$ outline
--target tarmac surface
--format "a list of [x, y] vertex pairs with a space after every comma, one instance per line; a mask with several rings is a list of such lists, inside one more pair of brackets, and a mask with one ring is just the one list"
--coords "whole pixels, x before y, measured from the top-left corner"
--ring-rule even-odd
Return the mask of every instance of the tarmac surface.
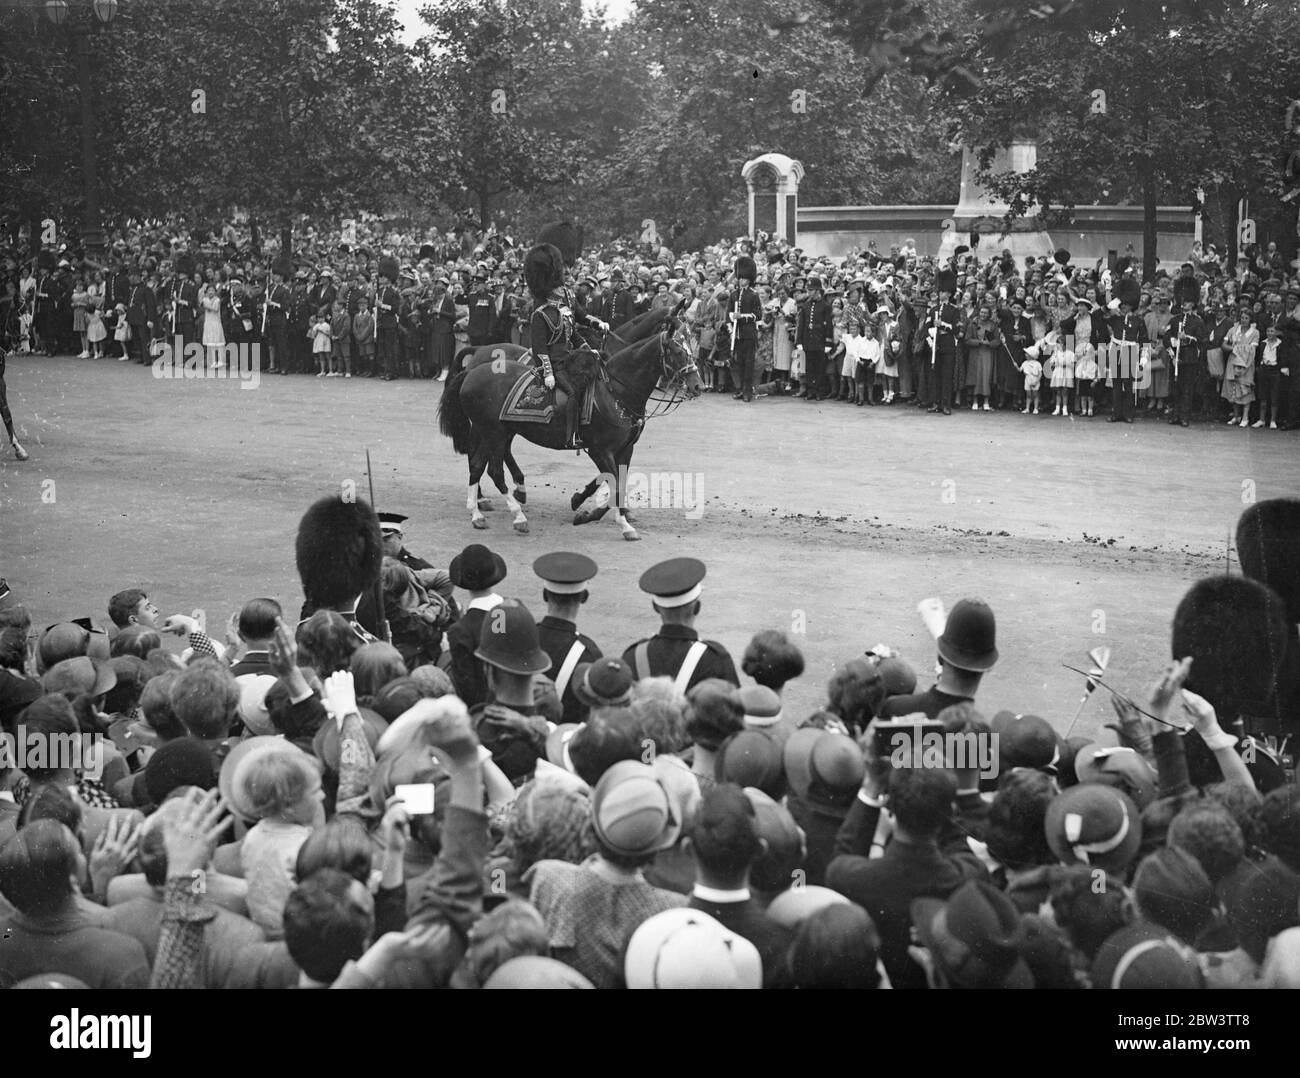
[[[294, 616], [302, 600], [292, 554], [297, 520], [310, 501], [350, 483], [366, 498], [365, 449], [370, 449], [378, 508], [407, 513], [407, 549], [442, 567], [466, 543], [483, 541], [504, 556], [510, 571], [499, 590], [544, 613], [531, 560], [554, 549], [582, 550], [601, 566], [580, 624], [609, 654], [654, 631], [657, 620], [636, 578], [660, 559], [689, 554], [709, 565], [698, 628], [740, 658], [752, 633], [767, 627], [791, 632], [804, 651], [808, 671], [786, 689], [786, 704], [800, 719], [820, 704], [832, 669], [880, 642], [900, 648], [927, 686], [935, 648], [915, 609], [926, 596], [985, 598], [997, 613], [1000, 661], [981, 686], [979, 709], [1041, 714], [1063, 731], [1082, 699], [1082, 679], [1061, 665], [1085, 666], [1090, 647], [1113, 649], [1108, 681], [1141, 696], [1168, 657], [1173, 609], [1192, 581], [1237, 567], [1229, 536], [1249, 500], [1300, 494], [1300, 435], [1198, 422], [1186, 430], [1153, 418], [1122, 425], [1087, 419], [960, 411], [943, 418], [911, 409], [762, 397], [747, 405], [711, 393], [647, 424], [629, 479], [653, 504], [633, 509], [641, 542], [624, 542], [613, 519], [574, 528], [568, 497], [595, 473], [588, 459], [514, 443], [528, 480], [530, 534], [516, 534], [499, 495], [486, 532], [473, 531], [466, 508], [466, 463], [436, 429], [440, 382], [263, 376], [257, 386], [232, 380], [158, 379], [136, 364], [13, 356], [7, 373], [10, 407], [31, 460], [20, 465], [0, 446], [0, 571], [40, 626], [79, 615], [107, 622], [107, 598], [122, 587], [142, 586], [165, 614], [203, 608], [215, 631], [249, 596], [275, 595]], [[1112, 714], [1104, 692], [1089, 699], [1075, 731], [1093, 735]]]

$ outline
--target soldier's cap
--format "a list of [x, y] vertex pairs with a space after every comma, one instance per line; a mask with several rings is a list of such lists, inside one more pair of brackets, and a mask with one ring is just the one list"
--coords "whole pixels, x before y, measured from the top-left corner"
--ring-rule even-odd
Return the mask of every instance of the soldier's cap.
[[308, 276], [307, 269], [299, 267], [294, 274], [295, 279], [306, 279]]
[[586, 583], [598, 573], [598, 567], [592, 559], [580, 553], [566, 552], [555, 552], [538, 557], [533, 564], [533, 570], [546, 584], [548, 590], [557, 594], [576, 594], [586, 590]]
[[697, 559], [684, 557], [666, 560], [645, 571], [639, 579], [639, 586], [641, 590], [655, 597], [657, 605], [667, 608], [682, 607], [698, 599], [702, 591], [702, 582], [707, 572], [706, 565]]
[[402, 514], [387, 512], [381, 512], [377, 514], [380, 524], [380, 531], [386, 533], [393, 532], [401, 534], [403, 530], [401, 525], [410, 518]]
[[319, 270], [319, 276], [324, 277], [333, 277], [334, 275], [332, 270], [327, 266]]
[[227, 283], [232, 286], [238, 284], [242, 285], [243, 282], [241, 278], [237, 277], [231, 277]]

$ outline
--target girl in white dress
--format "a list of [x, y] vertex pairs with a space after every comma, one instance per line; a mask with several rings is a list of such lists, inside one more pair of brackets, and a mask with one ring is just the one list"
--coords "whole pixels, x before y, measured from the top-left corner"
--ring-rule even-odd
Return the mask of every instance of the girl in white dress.
[[222, 363], [221, 357], [225, 343], [224, 330], [221, 318], [221, 301], [212, 285], [204, 284], [200, 297], [200, 306], [203, 313], [201, 340], [205, 350], [205, 361], [215, 369], [219, 369]]

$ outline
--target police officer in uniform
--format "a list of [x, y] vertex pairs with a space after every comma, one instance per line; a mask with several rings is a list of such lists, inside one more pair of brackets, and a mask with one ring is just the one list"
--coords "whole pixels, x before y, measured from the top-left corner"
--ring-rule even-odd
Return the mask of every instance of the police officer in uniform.
[[307, 270], [299, 268], [295, 276], [295, 280], [291, 290], [288, 320], [290, 355], [288, 359], [290, 372], [295, 373], [302, 373], [307, 370], [310, 356], [306, 333], [312, 311], [309, 300], [310, 291], [307, 284]]
[[597, 564], [591, 559], [579, 553], [557, 552], [538, 557], [533, 564], [534, 571], [544, 582], [542, 597], [548, 612], [537, 624], [540, 646], [550, 656], [551, 664], [545, 673], [554, 682], [563, 710], [563, 722], [582, 722], [587, 714], [587, 707], [574, 693], [574, 673], [581, 664], [595, 662], [603, 653], [591, 639], [577, 630], [576, 619], [580, 608], [589, 598], [587, 582], [597, 574]]
[[33, 326], [37, 341], [37, 349], [52, 357], [56, 352], [57, 332], [57, 309], [61, 293], [53, 274], [54, 266], [54, 254], [47, 250], [41, 250], [37, 257], [38, 272], [34, 298], [34, 312]]
[[[125, 314], [119, 315], [116, 310], [118, 303], [124, 306], [129, 302], [131, 289], [130, 276], [120, 256], [114, 255], [110, 261], [110, 271], [105, 281], [104, 304], [104, 321], [108, 339], [115, 341], [115, 331], [120, 317], [125, 319]], [[127, 344], [123, 341], [120, 345], [122, 350], [120, 358], [126, 358], [128, 353]]]
[[287, 258], [279, 258], [272, 266], [272, 285], [267, 294], [267, 334], [270, 354], [268, 371], [287, 374], [289, 365], [288, 321], [292, 295], [286, 283], [292, 272], [292, 266]]
[[748, 402], [753, 401], [758, 329], [762, 316], [762, 306], [753, 285], [757, 275], [756, 264], [750, 256], [742, 255], [736, 261], [734, 273], [737, 279], [737, 288], [728, 296], [726, 317], [732, 326], [732, 374], [738, 388], [732, 399]]
[[175, 333], [182, 338], [182, 347], [198, 339], [196, 332], [196, 324], [199, 307], [199, 290], [193, 279], [195, 268], [194, 257], [188, 253], [182, 253], [176, 260], [177, 275], [174, 282], [172, 295], [175, 311]]
[[[582, 395], [598, 373], [599, 355], [574, 340], [574, 314], [564, 287], [564, 266], [562, 253], [553, 244], [539, 244], [531, 249], [525, 258], [524, 276], [535, 305], [530, 324], [530, 346], [542, 368], [546, 388], [553, 391], [558, 386], [566, 391], [566, 448], [582, 448], [578, 432]], [[608, 330], [607, 324], [586, 314], [584, 324]]]
[[935, 336], [931, 357], [936, 398], [927, 411], [950, 416], [954, 397], [954, 375], [958, 346], [963, 337], [964, 318], [961, 310], [949, 301], [956, 288], [956, 275], [952, 269], [943, 269], [936, 277], [937, 303], [930, 313], [928, 328]]
[[[1169, 352], [1168, 364], [1175, 401], [1174, 412], [1168, 424], [1188, 427], [1193, 395], [1199, 373], [1204, 364], [1204, 347], [1209, 338], [1209, 330], [1196, 312], [1196, 296], [1185, 290], [1180, 293], [1182, 313], [1170, 321], [1162, 335]], [[1177, 370], [1173, 361], [1177, 353]]]
[[738, 686], [739, 682], [734, 663], [726, 649], [717, 641], [701, 640], [693, 624], [701, 609], [700, 598], [706, 566], [694, 558], [675, 558], [655, 565], [642, 574], [639, 583], [641, 590], [651, 595], [653, 608], [661, 617], [662, 625], [658, 633], [627, 648], [622, 657], [638, 679], [654, 676], [674, 677], [679, 692], [685, 692], [700, 681], [716, 677]]
[[797, 320], [796, 343], [803, 347], [806, 361], [805, 388], [798, 396], [815, 401], [824, 399], [827, 389], [826, 369], [827, 353], [834, 348], [834, 318], [832, 304], [825, 297], [821, 277], [812, 276], [808, 278], [809, 299], [799, 310]]
[[632, 298], [626, 287], [624, 272], [620, 269], [614, 269], [610, 275], [610, 289], [602, 294], [596, 312], [602, 320], [615, 327], [621, 326], [632, 319]]

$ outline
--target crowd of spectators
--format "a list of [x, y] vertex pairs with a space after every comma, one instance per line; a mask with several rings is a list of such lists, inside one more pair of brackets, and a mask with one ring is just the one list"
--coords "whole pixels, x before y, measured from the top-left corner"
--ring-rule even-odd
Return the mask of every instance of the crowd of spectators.
[[[243, 599], [221, 633], [128, 586], [110, 596], [107, 631], [96, 613], [33, 631], [29, 612], [0, 584], [0, 918], [0, 985], [87, 985], [91, 987], [1106, 988], [1300, 987], [1300, 803], [1287, 740], [1300, 724], [1300, 499], [1252, 504], [1236, 526], [1243, 573], [1197, 581], [1172, 613], [1169, 650], [1147, 658], [1155, 684], [1135, 700], [1097, 674], [1089, 688], [1112, 697], [1116, 716], [1099, 739], [1067, 736], [1066, 715], [982, 714], [980, 680], [995, 665], [1031, 665], [1041, 657], [999, 652], [992, 606], [964, 598], [934, 624], [937, 676], [917, 679], [936, 659], [878, 646], [827, 671], [806, 670], [796, 642], [761, 625], [738, 663], [711, 640], [714, 667], [655, 668], [669, 642], [697, 641], [709, 607], [698, 564], [670, 598], [663, 565], [642, 579], [663, 621], [658, 651], [636, 646], [633, 619], [612, 653], [575, 634], [583, 605], [601, 595], [569, 554], [538, 560], [532, 588], [498, 555], [476, 545], [439, 570], [411, 556], [365, 503], [329, 498], [307, 510], [295, 546], [305, 602], [299, 623], [272, 598]], [[440, 630], [412, 651], [373, 638], [363, 600], [379, 588], [388, 621], [411, 615]], [[808, 715], [783, 707], [785, 686], [799, 676], [827, 679], [825, 704]], [[577, 669], [541, 649], [546, 632], [565, 632], [589, 649]], [[81, 738], [102, 751], [73, 759], [55, 748]], [[537, 621], [518, 597], [540, 591], [547, 615]]]
[[[658, 305], [677, 309], [711, 390], [739, 394], [742, 387], [728, 338], [738, 256], [754, 257], [762, 311], [756, 357], [758, 392], [867, 405], [915, 405], [944, 414], [958, 408], [1059, 416], [1162, 417], [1184, 425], [1197, 418], [1275, 430], [1300, 426], [1300, 280], [1273, 243], [1249, 248], [1230, 267], [1214, 247], [1194, 246], [1176, 273], [1160, 269], [1146, 282], [1133, 255], [1081, 266], [1065, 251], [1018, 263], [1005, 251], [959, 248], [949, 260], [918, 256], [911, 240], [881, 253], [873, 244], [842, 259], [817, 258], [763, 234], [682, 254], [654, 244], [617, 243], [591, 248], [573, 268], [574, 301], [615, 328]], [[354, 221], [344, 242], [342, 229], [299, 225], [286, 275], [287, 357], [272, 357], [272, 371], [326, 376], [381, 376], [375, 353], [376, 268], [382, 254], [400, 262], [400, 377], [445, 378], [464, 345], [526, 342], [531, 303], [520, 274], [525, 243], [489, 227], [397, 232]], [[215, 312], [184, 332], [208, 345], [267, 343], [265, 316], [279, 240], [253, 245], [245, 228], [200, 233], [171, 222], [116, 235], [102, 265], [76, 258], [76, 251], [45, 251], [46, 267], [12, 254], [0, 288], [17, 348], [148, 361], [151, 346], [174, 335], [178, 269], [198, 290], [192, 302]]]

